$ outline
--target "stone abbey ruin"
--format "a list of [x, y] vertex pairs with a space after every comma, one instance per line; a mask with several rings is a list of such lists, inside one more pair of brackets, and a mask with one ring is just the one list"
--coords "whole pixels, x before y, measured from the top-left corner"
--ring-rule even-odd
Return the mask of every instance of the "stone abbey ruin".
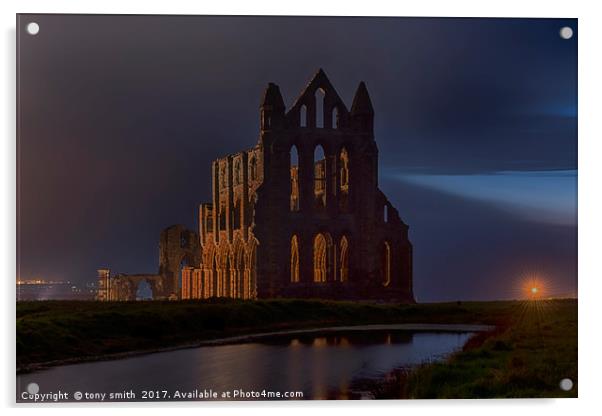
[[108, 269], [99, 270], [99, 300], [135, 300], [139, 282], [149, 282], [155, 299], [201, 299], [213, 297], [226, 297], [246, 299], [281, 297], [344, 299], [368, 299], [413, 302], [412, 275], [412, 246], [408, 238], [408, 227], [378, 187], [378, 151], [373, 132], [374, 111], [365, 83], [359, 83], [350, 111], [321, 69], [312, 79], [292, 106], [287, 110], [278, 86], [270, 82], [264, 93], [260, 107], [260, 131], [258, 143], [251, 149], [214, 160], [211, 167], [213, 200], [199, 207], [199, 233], [178, 225], [165, 229], [160, 236], [158, 273], [150, 275], [111, 275]]

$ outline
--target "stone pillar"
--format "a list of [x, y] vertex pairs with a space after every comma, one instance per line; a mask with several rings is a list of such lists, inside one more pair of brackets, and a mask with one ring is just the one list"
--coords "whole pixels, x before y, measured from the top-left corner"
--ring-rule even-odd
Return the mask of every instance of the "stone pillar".
[[192, 275], [191, 294], [191, 298], [194, 299], [200, 299], [202, 296], [202, 278], [203, 272], [202, 274], [202, 269], [195, 268], [193, 271]]
[[306, 99], [306, 103], [307, 127], [312, 128], [316, 128], [316, 106], [315, 93], [309, 98], [311, 99]]
[[99, 301], [110, 301], [110, 282], [111, 284], [110, 275], [110, 269], [97, 269], [98, 277], [98, 289], [96, 299]]
[[299, 158], [299, 183], [300, 205], [301, 211], [306, 215], [312, 212], [315, 206], [314, 197], [314, 172], [313, 153], [313, 149], [310, 149], [306, 146], [301, 146], [298, 148]]
[[325, 172], [326, 176], [325, 184], [326, 188], [326, 208], [330, 216], [336, 216], [338, 210], [337, 193], [338, 195], [337, 182], [337, 174], [338, 158], [335, 150], [329, 147], [328, 152], [325, 156], [326, 164]]
[[193, 279], [193, 267], [186, 266], [182, 268], [181, 276], [182, 280], [180, 299], [191, 299], [193, 291], [192, 289], [193, 285], [192, 281]]
[[227, 179], [226, 183], [227, 189], [226, 212], [226, 227], [228, 239], [229, 242], [232, 242], [233, 238], [233, 214], [234, 210], [233, 201], [233, 160], [232, 156], [228, 156], [225, 162], [226, 164]]
[[214, 238], [214, 242], [216, 245], [219, 241], [219, 211], [220, 207], [219, 200], [219, 166], [218, 161], [213, 161], [212, 166], [212, 179], [213, 181], [212, 185], [213, 207], [213, 222]]
[[309, 232], [298, 235], [299, 251], [299, 258], [300, 282], [305, 284], [309, 284], [313, 283], [313, 235]]
[[248, 218], [249, 204], [249, 192], [248, 169], [248, 153], [243, 151], [242, 158], [242, 197], [240, 209], [241, 213], [241, 225], [243, 238], [246, 243], [248, 236], [248, 228], [250, 224], [250, 218]]

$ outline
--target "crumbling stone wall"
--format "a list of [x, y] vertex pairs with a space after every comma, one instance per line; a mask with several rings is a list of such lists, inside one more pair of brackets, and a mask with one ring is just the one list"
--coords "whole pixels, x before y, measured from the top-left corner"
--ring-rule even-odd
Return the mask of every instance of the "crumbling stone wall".
[[162, 231], [160, 236], [159, 253], [159, 275], [164, 276], [165, 280], [165, 292], [179, 297], [180, 293], [180, 278], [182, 268], [186, 266], [197, 268], [200, 266], [201, 257], [199, 235], [195, 232], [187, 229], [182, 225], [173, 225]]
[[[118, 274], [111, 277], [109, 269], [98, 269], [99, 291], [97, 296], [97, 300], [102, 301], [133, 301], [137, 300], [137, 293], [139, 285], [143, 282], [149, 283], [154, 300], [155, 299], [169, 299], [171, 294], [166, 291], [164, 283], [166, 277], [155, 274]], [[171, 299], [174, 299], [172, 294]]]
[[147, 282], [151, 288], [153, 299], [168, 299], [172, 300], [179, 299], [181, 295], [180, 277], [184, 268], [200, 268], [201, 251], [199, 237], [196, 232], [187, 229], [182, 225], [173, 225], [163, 230], [160, 235], [159, 244], [159, 269], [157, 274], [118, 274], [111, 276], [109, 269], [102, 269], [98, 270], [99, 290], [98, 300], [105, 301], [127, 301], [136, 300], [136, 294], [141, 281]]

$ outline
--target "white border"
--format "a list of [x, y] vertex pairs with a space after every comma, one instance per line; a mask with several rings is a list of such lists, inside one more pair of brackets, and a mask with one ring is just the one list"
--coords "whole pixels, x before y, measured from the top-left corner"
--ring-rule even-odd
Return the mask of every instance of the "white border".
[[[600, 50], [602, 21], [596, 2], [571, 0], [538, 2], [523, 0], [489, 1], [451, 0], [403, 2], [372, 0], [364, 2], [304, 0], [289, 4], [282, 1], [249, 1], [211, 2], [174, 0], [129, 2], [122, 0], [78, 1], [58, 0], [48, 1], [23, 0], [0, 2], [3, 31], [1, 77], [3, 97], [0, 114], [4, 136], [1, 142], [0, 189], [3, 200], [0, 222], [2, 239], [0, 262], [3, 266], [4, 297], [2, 350], [3, 370], [0, 387], [2, 405], [14, 407], [14, 367], [15, 181], [15, 13], [189, 14], [320, 15], [355, 16], [446, 16], [483, 17], [564, 17], [579, 18], [579, 292], [580, 299], [579, 364], [579, 400], [507, 400], [372, 402], [235, 403], [219, 404], [141, 404], [143, 413], [162, 415], [172, 406], [175, 412], [223, 414], [245, 411], [252, 415], [263, 415], [267, 412], [282, 414], [332, 413], [341, 411], [352, 414], [364, 414], [370, 410], [386, 413], [409, 413], [459, 415], [479, 414], [496, 415], [528, 411], [556, 415], [593, 413], [599, 401], [601, 346], [598, 299], [601, 293], [600, 246], [602, 205], [599, 178], [602, 178], [600, 155], [602, 136], [599, 119], [601, 90], [602, 63]], [[45, 406], [42, 411], [53, 414], [112, 413], [124, 406], [110, 404], [103, 406]], [[34, 412], [35, 407], [25, 407], [26, 413]], [[133, 412], [133, 405], [120, 412]]]

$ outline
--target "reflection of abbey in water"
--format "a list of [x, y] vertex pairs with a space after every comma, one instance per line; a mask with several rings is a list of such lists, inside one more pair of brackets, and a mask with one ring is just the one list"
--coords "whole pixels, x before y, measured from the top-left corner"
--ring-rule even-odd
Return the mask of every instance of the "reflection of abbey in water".
[[360, 83], [349, 111], [321, 69], [287, 112], [278, 85], [270, 83], [265, 91], [260, 109], [260, 138], [255, 148], [215, 160], [212, 165], [212, 202], [200, 205], [198, 234], [181, 226], [172, 226], [161, 233], [159, 274], [155, 275], [120, 275], [109, 277], [109, 270], [100, 270], [100, 299], [135, 299], [137, 286], [142, 281], [149, 281], [155, 298], [191, 298], [230, 297], [246, 299], [276, 297], [315, 297], [339, 299], [382, 299], [412, 302], [412, 246], [408, 239], [408, 227], [400, 218], [397, 211], [378, 188], [378, 151], [373, 133], [374, 110], [365, 85]]

